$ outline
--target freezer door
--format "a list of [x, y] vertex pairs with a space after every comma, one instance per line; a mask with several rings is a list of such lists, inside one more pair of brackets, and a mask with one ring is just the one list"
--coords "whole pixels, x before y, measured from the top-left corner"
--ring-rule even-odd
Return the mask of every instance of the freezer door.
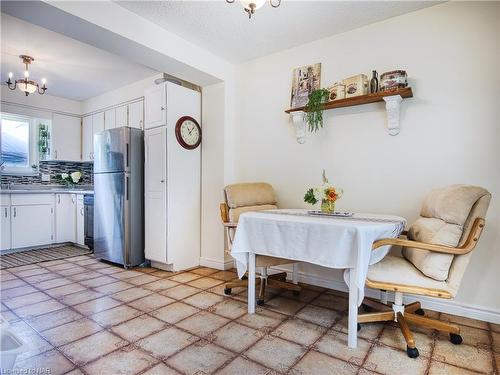
[[126, 127], [121, 127], [103, 131], [95, 134], [94, 137], [94, 173], [103, 173], [126, 172], [130, 172], [130, 128]]
[[96, 257], [116, 263], [124, 265], [129, 265], [129, 215], [129, 182], [130, 176], [125, 173], [105, 173], [103, 174], [94, 174], [94, 251]]

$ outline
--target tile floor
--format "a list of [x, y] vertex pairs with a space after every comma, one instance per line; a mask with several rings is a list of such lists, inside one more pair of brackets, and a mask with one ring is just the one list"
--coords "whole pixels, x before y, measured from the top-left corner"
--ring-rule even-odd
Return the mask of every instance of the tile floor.
[[500, 366], [500, 326], [479, 321], [428, 311], [428, 314], [458, 323], [462, 328], [464, 344], [454, 347], [446, 336], [426, 329], [415, 329], [415, 335], [421, 355], [418, 359], [410, 359], [406, 356], [404, 339], [393, 323], [363, 325], [357, 350], [349, 350], [346, 345], [346, 296], [340, 293], [306, 285], [298, 298], [287, 292], [271, 290], [265, 307], [258, 308], [255, 315], [246, 315], [246, 290], [236, 288], [232, 297], [223, 296], [223, 282], [236, 278], [236, 273], [229, 271], [220, 271], [202, 267], [176, 274], [149, 268], [126, 270], [93, 260], [89, 255], [66, 259], [1, 270], [1, 314], [29, 345], [28, 351], [17, 359], [17, 369], [50, 369], [50, 374], [197, 374], [329, 374], [467, 374], [478, 373], [497, 374]]

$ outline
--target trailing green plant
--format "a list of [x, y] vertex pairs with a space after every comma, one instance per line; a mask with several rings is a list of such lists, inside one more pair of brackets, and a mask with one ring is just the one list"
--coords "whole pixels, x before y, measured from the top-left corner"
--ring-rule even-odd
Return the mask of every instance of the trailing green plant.
[[321, 108], [324, 103], [328, 101], [329, 97], [329, 91], [326, 89], [318, 89], [311, 92], [308, 103], [305, 108], [306, 112], [305, 114], [308, 127], [310, 132], [314, 132], [318, 131], [320, 127], [323, 127], [323, 111]]

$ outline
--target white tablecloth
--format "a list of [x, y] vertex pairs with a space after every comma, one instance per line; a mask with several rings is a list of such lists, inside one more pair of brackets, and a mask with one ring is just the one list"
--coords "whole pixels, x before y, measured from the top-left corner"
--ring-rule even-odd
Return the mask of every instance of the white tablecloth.
[[358, 290], [358, 305], [364, 299], [364, 286], [369, 265], [378, 262], [386, 255], [390, 248], [388, 246], [372, 251], [372, 243], [378, 239], [393, 237], [398, 237], [406, 224], [406, 220], [402, 217], [394, 216], [370, 214], [354, 214], [351, 218], [337, 217], [312, 216], [307, 214], [307, 210], [273, 210], [267, 211], [245, 213], [240, 216], [232, 248], [231, 254], [236, 261], [238, 273], [240, 278], [247, 272], [248, 253], [273, 256], [298, 261], [306, 262], [330, 268], [344, 269], [348, 272], [353, 272]]

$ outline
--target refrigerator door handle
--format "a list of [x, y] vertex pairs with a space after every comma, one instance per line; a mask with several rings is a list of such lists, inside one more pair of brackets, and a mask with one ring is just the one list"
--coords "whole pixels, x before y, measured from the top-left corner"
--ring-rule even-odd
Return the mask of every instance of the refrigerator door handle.
[[128, 169], [129, 165], [129, 143], [127, 143], [126, 146], [126, 166]]
[[126, 177], [126, 187], [125, 185], [126, 193], [126, 199], [128, 202], [129, 198], [129, 177]]

